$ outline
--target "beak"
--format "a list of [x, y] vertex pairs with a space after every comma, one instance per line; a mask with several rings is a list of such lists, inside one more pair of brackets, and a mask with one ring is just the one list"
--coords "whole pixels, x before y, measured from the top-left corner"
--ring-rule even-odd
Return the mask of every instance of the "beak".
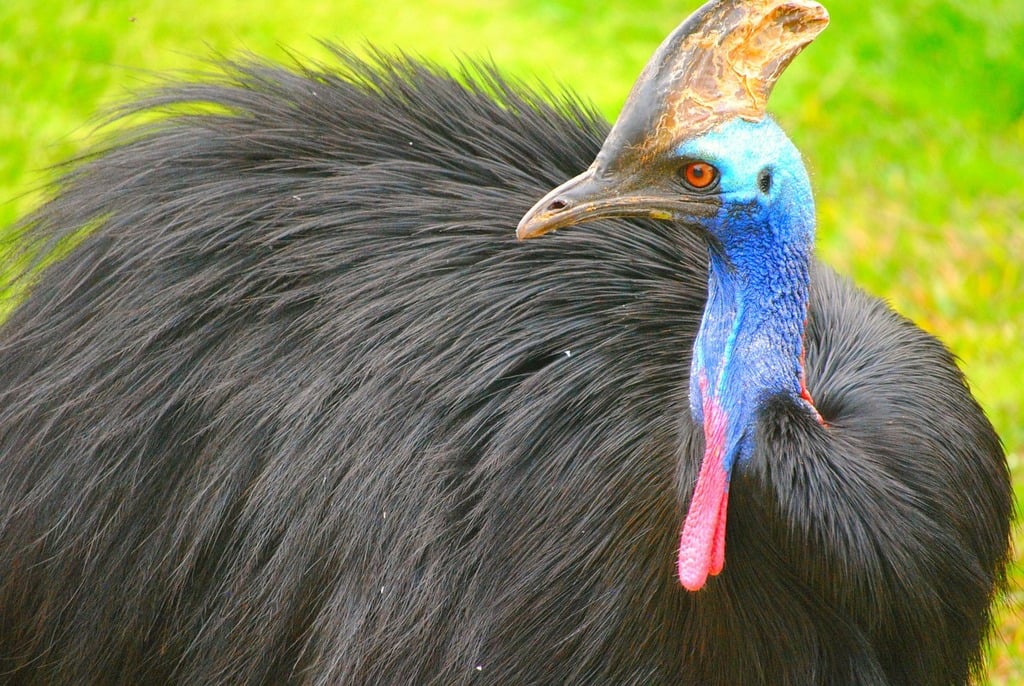
[[[598, 173], [596, 164], [584, 172], [554, 189], [533, 206], [519, 222], [516, 234], [520, 240], [534, 238], [555, 230], [600, 218], [615, 217], [645, 217], [657, 219], [672, 219], [683, 215], [706, 214], [708, 203], [687, 198], [678, 188], [670, 190], [642, 183], [624, 184], [618, 175], [604, 176]], [[706, 207], [702, 213], [699, 209], [700, 205]]]

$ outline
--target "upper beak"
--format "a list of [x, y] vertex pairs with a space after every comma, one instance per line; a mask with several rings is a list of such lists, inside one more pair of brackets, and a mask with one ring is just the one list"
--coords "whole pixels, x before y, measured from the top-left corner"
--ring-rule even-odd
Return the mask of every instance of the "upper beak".
[[602, 178], [596, 172], [596, 167], [592, 166], [588, 170], [559, 186], [547, 194], [530, 209], [519, 222], [516, 234], [519, 239], [533, 238], [557, 229], [600, 218], [616, 216], [647, 217], [662, 219], [669, 219], [675, 216], [674, 208], [669, 206], [671, 202], [665, 195], [645, 192], [643, 188], [636, 190], [623, 189], [622, 184], [614, 178]]

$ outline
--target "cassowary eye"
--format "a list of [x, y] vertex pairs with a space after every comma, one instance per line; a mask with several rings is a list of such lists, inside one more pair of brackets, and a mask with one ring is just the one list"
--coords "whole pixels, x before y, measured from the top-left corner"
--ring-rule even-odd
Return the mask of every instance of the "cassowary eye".
[[681, 169], [679, 174], [685, 185], [694, 190], [707, 191], [714, 188], [719, 178], [719, 172], [715, 167], [705, 162], [697, 161], [686, 163]]

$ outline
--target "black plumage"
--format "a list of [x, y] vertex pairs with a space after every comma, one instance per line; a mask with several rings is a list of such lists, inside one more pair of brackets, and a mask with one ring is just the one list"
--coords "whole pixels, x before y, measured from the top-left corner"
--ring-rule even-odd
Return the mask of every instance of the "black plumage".
[[544, 241], [516, 242], [514, 225], [539, 196], [590, 163], [609, 127], [571, 99], [554, 106], [484, 67], [456, 78], [402, 57], [361, 61], [339, 52], [340, 65], [294, 71], [256, 61], [227, 65], [219, 78], [162, 89], [136, 107], [166, 111], [73, 167], [25, 227], [37, 249], [77, 240], [71, 252], [45, 269], [0, 331], [0, 670], [9, 683], [698, 684], [963, 684], [976, 668], [1007, 553], [1010, 492], [1002, 447], [944, 346], [822, 265], [813, 274], [807, 344], [807, 380], [828, 429], [781, 397], [760, 416], [757, 453], [733, 478], [726, 570], [699, 593], [684, 592], [673, 573], [678, 536], [704, 444], [686, 409], [690, 354], [704, 304], [706, 249], [684, 225], [607, 219]]

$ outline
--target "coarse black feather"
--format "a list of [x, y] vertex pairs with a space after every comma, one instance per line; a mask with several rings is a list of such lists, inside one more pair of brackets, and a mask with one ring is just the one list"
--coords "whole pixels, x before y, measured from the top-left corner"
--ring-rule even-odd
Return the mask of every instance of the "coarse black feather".
[[690, 353], [704, 304], [706, 249], [686, 227], [668, 223], [605, 220], [539, 241], [516, 242], [513, 227], [538, 196], [591, 163], [608, 126], [570, 98], [557, 106], [481, 66], [456, 78], [407, 58], [378, 55], [366, 62], [337, 50], [339, 65], [292, 70], [258, 61], [226, 64], [220, 76], [160, 90], [134, 109], [164, 111], [71, 168], [46, 204], [25, 223], [26, 239], [41, 250], [73, 238], [78, 246], [44, 270], [0, 333], [0, 675], [14, 684], [153, 683], [552, 684], [963, 684], [976, 669], [1007, 553], [1010, 492], [1001, 445], [942, 345], [823, 266], [814, 271], [807, 346], [808, 381], [827, 428], [782, 397], [769, 404], [759, 421], [758, 450], [732, 479], [727, 568], [700, 593], [686, 593], [673, 575], [678, 535], [704, 446], [686, 406]]

